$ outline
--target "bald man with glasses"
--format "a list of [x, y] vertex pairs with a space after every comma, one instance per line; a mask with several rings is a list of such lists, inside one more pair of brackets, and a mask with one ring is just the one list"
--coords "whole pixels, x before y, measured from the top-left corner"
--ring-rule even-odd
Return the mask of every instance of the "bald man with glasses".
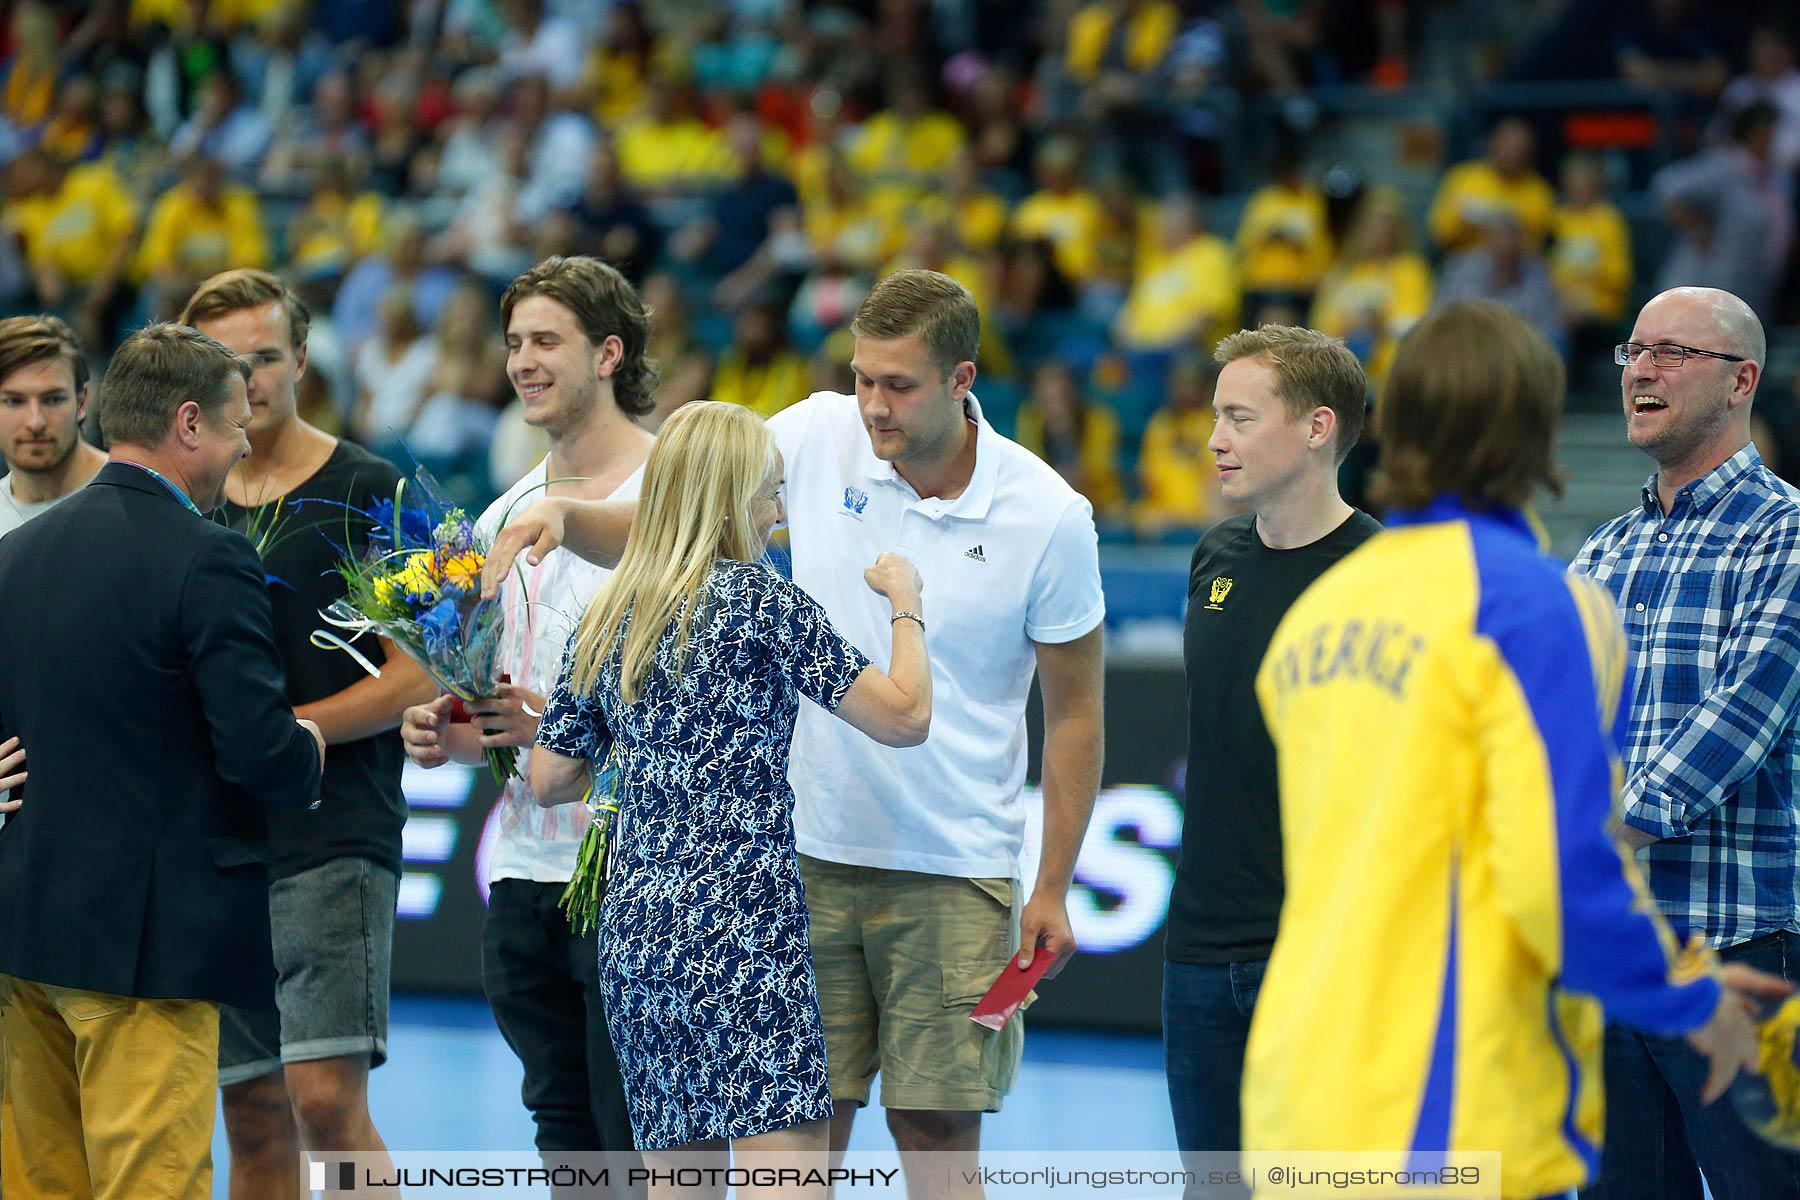
[[[1628, 440], [1657, 464], [1635, 507], [1592, 534], [1573, 565], [1608, 588], [1619, 603], [1631, 648], [1633, 680], [1619, 839], [1637, 852], [1658, 906], [1673, 927], [1704, 938], [1724, 958], [1791, 980], [1800, 977], [1800, 772], [1800, 492], [1773, 476], [1751, 442], [1751, 410], [1767, 353], [1762, 325], [1742, 298], [1715, 288], [1676, 288], [1657, 295], [1641, 311], [1629, 341], [1617, 346]], [[1707, 1065], [1682, 1042], [1609, 1026], [1605, 1046], [1606, 1128], [1601, 1176], [1583, 1200], [1700, 1200], [1702, 1172], [1716, 1200], [1800, 1196], [1800, 1160], [1759, 1142], [1726, 1104], [1703, 1105], [1699, 1096]]]

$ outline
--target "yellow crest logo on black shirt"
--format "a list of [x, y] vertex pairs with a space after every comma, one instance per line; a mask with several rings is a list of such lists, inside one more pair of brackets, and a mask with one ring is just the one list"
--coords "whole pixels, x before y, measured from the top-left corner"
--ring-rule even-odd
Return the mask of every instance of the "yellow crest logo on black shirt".
[[1222, 611], [1223, 603], [1233, 587], [1233, 580], [1228, 577], [1216, 577], [1210, 585], [1210, 602], [1204, 607], [1213, 610]]

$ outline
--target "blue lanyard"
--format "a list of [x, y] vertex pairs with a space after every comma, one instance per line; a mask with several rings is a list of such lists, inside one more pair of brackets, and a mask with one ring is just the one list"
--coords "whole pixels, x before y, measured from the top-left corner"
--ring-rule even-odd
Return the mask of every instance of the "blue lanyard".
[[198, 516], [205, 516], [189, 496], [159, 472], [154, 469], [139, 463], [125, 463], [146, 472], [159, 482], [170, 492], [191, 512]]

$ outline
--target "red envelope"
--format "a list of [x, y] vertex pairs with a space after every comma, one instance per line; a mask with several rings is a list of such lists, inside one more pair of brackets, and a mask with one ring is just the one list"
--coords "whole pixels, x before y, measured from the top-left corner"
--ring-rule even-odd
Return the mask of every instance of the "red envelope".
[[969, 1019], [994, 1030], [999, 1030], [1022, 1005], [1033, 987], [1053, 964], [1056, 956], [1045, 948], [1039, 947], [1029, 968], [1020, 969], [1017, 954], [1012, 957], [995, 982], [977, 1004]]

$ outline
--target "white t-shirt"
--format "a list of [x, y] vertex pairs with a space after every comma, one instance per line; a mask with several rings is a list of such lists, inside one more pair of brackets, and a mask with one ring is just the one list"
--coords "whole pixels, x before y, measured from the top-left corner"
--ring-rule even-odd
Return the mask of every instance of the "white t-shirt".
[[47, 501], [37, 502], [21, 502], [14, 495], [12, 489], [13, 478], [9, 475], [0, 477], [0, 537], [10, 532], [74, 494], [73, 491]]
[[934, 688], [930, 737], [921, 747], [886, 748], [811, 703], [801, 705], [790, 761], [798, 848], [805, 854], [840, 863], [967, 877], [1016, 878], [1025, 825], [1022, 789], [1026, 766], [1025, 710], [1036, 663], [1033, 642], [1063, 643], [1085, 635], [1102, 623], [1104, 608], [1091, 506], [1050, 467], [983, 421], [973, 395], [966, 406], [978, 429], [975, 468], [969, 485], [957, 500], [921, 499], [889, 463], [875, 458], [854, 397], [819, 392], [769, 420], [786, 461], [786, 500], [795, 581], [820, 601], [839, 630], [885, 670], [891, 655], [891, 605], [864, 583], [863, 570], [884, 550], [906, 555], [920, 570]]
[[372, 399], [365, 419], [367, 435], [375, 441], [390, 436], [406, 436], [424, 399], [438, 360], [438, 345], [435, 337], [425, 336], [413, 341], [394, 362], [388, 361], [380, 337], [371, 337], [358, 348], [354, 363], [356, 386], [369, 392]]
[[[499, 651], [500, 669], [510, 674], [512, 681], [547, 698], [555, 686], [566, 646], [590, 599], [610, 572], [559, 547], [532, 568], [521, 554], [500, 593], [506, 619]], [[569, 804], [540, 808], [529, 787], [530, 747], [519, 753], [517, 765], [520, 777], [505, 784], [493, 824], [486, 873], [487, 882], [513, 878], [549, 883], [569, 881], [589, 818], [585, 805]], [[543, 496], [548, 468], [547, 457], [483, 512], [475, 528], [488, 545], [510, 514], [516, 515]], [[641, 466], [607, 498], [629, 500], [638, 496], [643, 474]]]
[[585, 69], [588, 44], [586, 32], [581, 26], [554, 16], [544, 16], [529, 40], [511, 29], [503, 36], [500, 47], [499, 71], [508, 82], [532, 74], [543, 75], [553, 89], [567, 90], [580, 83]]

